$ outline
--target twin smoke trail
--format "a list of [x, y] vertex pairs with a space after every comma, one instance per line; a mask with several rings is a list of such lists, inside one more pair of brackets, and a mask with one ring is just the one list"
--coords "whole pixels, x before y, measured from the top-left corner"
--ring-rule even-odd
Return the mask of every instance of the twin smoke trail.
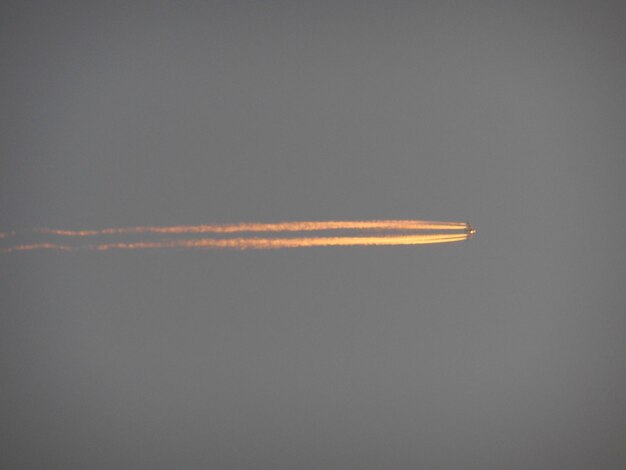
[[[215, 225], [175, 226], [147, 226], [112, 228], [96, 230], [82, 230], [36, 229], [31, 232], [49, 238], [43, 242], [18, 244], [0, 249], [2, 253], [47, 249], [61, 251], [97, 251], [151, 249], [187, 249], [191, 248], [220, 249], [268, 249], [343, 246], [393, 246], [460, 242], [471, 237], [476, 232], [469, 223], [416, 220], [374, 220], [370, 221], [302, 221], [271, 223], [246, 223]], [[145, 239], [150, 236], [163, 235], [189, 236], [199, 234], [214, 234], [213, 238], [185, 238]], [[96, 237], [117, 237], [117, 239], [84, 244], [79, 242]], [[14, 238], [15, 233], [4, 233], [0, 238]], [[231, 237], [241, 233], [248, 233], [252, 235]], [[300, 232], [299, 236], [280, 236]], [[64, 239], [67, 243], [57, 243], [58, 239]], [[261, 237], [252, 234], [266, 234]], [[135, 240], [131, 237], [144, 237]], [[321, 235], [317, 232], [329, 232]]]

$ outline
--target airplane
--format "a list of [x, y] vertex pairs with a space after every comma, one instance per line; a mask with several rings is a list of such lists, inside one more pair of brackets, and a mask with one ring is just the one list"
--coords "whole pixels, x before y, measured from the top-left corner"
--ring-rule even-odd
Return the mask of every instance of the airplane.
[[476, 231], [476, 229], [468, 222], [466, 222], [466, 232], [468, 235], [468, 239], [473, 237], [475, 235]]

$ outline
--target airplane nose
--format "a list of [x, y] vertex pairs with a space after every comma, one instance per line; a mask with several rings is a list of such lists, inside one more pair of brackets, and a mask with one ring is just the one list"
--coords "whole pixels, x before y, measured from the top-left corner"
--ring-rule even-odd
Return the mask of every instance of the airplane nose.
[[467, 233], [469, 238], [473, 237], [475, 235], [476, 231], [476, 230], [471, 224], [467, 223], [466, 231]]

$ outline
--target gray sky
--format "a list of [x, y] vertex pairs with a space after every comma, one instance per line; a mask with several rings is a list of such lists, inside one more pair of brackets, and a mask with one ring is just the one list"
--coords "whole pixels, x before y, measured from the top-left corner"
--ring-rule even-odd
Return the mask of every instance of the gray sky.
[[621, 468], [626, 466], [625, 292], [626, 116], [626, 9], [623, 2], [7, 2], [0, 7], [1, 110], [0, 231], [38, 227], [70, 228], [295, 220], [409, 218], [472, 221], [479, 231], [475, 240], [453, 245], [377, 248], [325, 248], [265, 252], [173, 251], [85, 253], [30, 252], [0, 256], [0, 467], [17, 468]]

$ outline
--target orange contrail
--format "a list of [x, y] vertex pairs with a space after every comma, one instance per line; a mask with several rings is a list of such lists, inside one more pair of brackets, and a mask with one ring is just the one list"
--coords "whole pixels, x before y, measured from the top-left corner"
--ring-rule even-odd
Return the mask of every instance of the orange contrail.
[[468, 238], [468, 234], [462, 233], [460, 234], [430, 234], [383, 236], [335, 237], [271, 238], [244, 238], [222, 239], [207, 238], [197, 239], [181, 239], [127, 243], [108, 243], [93, 245], [89, 245], [84, 248], [90, 251], [127, 250], [165, 248], [171, 249], [180, 248], [238, 249], [242, 250], [249, 249], [271, 249], [339, 246], [393, 246], [458, 242]]
[[167, 226], [146, 226], [111, 228], [96, 230], [62, 230], [46, 228], [37, 229], [36, 232], [62, 236], [75, 236], [79, 237], [101, 235], [132, 234], [179, 234], [216, 233], [225, 234], [245, 232], [285, 232], [339, 230], [375, 230], [379, 231], [426, 230], [464, 230], [468, 225], [463, 222], [450, 222], [415, 220], [374, 220], [372, 221], [301, 221], [270, 223], [246, 223], [211, 225], [207, 224], [199, 225]]
[[[38, 243], [24, 243], [10, 247], [0, 247], [0, 253], [9, 253], [19, 251], [46, 250], [67, 251], [97, 251], [151, 249], [271, 249], [339, 246], [386, 246], [413, 245], [458, 242], [472, 237], [476, 230], [468, 223], [415, 220], [373, 220], [371, 221], [302, 221], [271, 223], [245, 223], [214, 225], [196, 225], [160, 227], [150, 226], [111, 228], [96, 230], [73, 230], [39, 229], [34, 231], [41, 234], [79, 238], [84, 237], [118, 235], [118, 240], [88, 244], [73, 243], [67, 244], [51, 243], [45, 240]], [[156, 234], [178, 235], [203, 234], [205, 233], [220, 234], [221, 238], [168, 238], [157, 240], [148, 238]], [[233, 233], [271, 233], [271, 237], [248, 236], [232, 237]], [[125, 235], [143, 235], [142, 239], [129, 240]], [[317, 231], [335, 231], [335, 234], [316, 235]], [[16, 234], [1, 232], [0, 238]], [[297, 236], [283, 236], [295, 232], [302, 232]]]
[[66, 245], [62, 245], [50, 243], [36, 243], [34, 244], [24, 244], [0, 249], [0, 253], [9, 253], [17, 251], [30, 251], [35, 250], [46, 249], [60, 251], [74, 251], [80, 248]]
[[81, 246], [72, 246], [47, 243], [24, 245], [1, 249], [1, 253], [9, 253], [17, 251], [28, 251], [46, 249], [60, 251], [99, 251], [122, 250], [157, 249], [237, 249], [241, 250], [250, 249], [262, 250], [267, 249], [343, 246], [394, 246], [460, 242], [469, 238], [465, 232], [459, 234], [427, 234], [343, 237], [307, 237], [285, 238], [258, 238], [254, 237], [246, 238], [218, 239], [210, 238], [128, 242], [105, 243]]

